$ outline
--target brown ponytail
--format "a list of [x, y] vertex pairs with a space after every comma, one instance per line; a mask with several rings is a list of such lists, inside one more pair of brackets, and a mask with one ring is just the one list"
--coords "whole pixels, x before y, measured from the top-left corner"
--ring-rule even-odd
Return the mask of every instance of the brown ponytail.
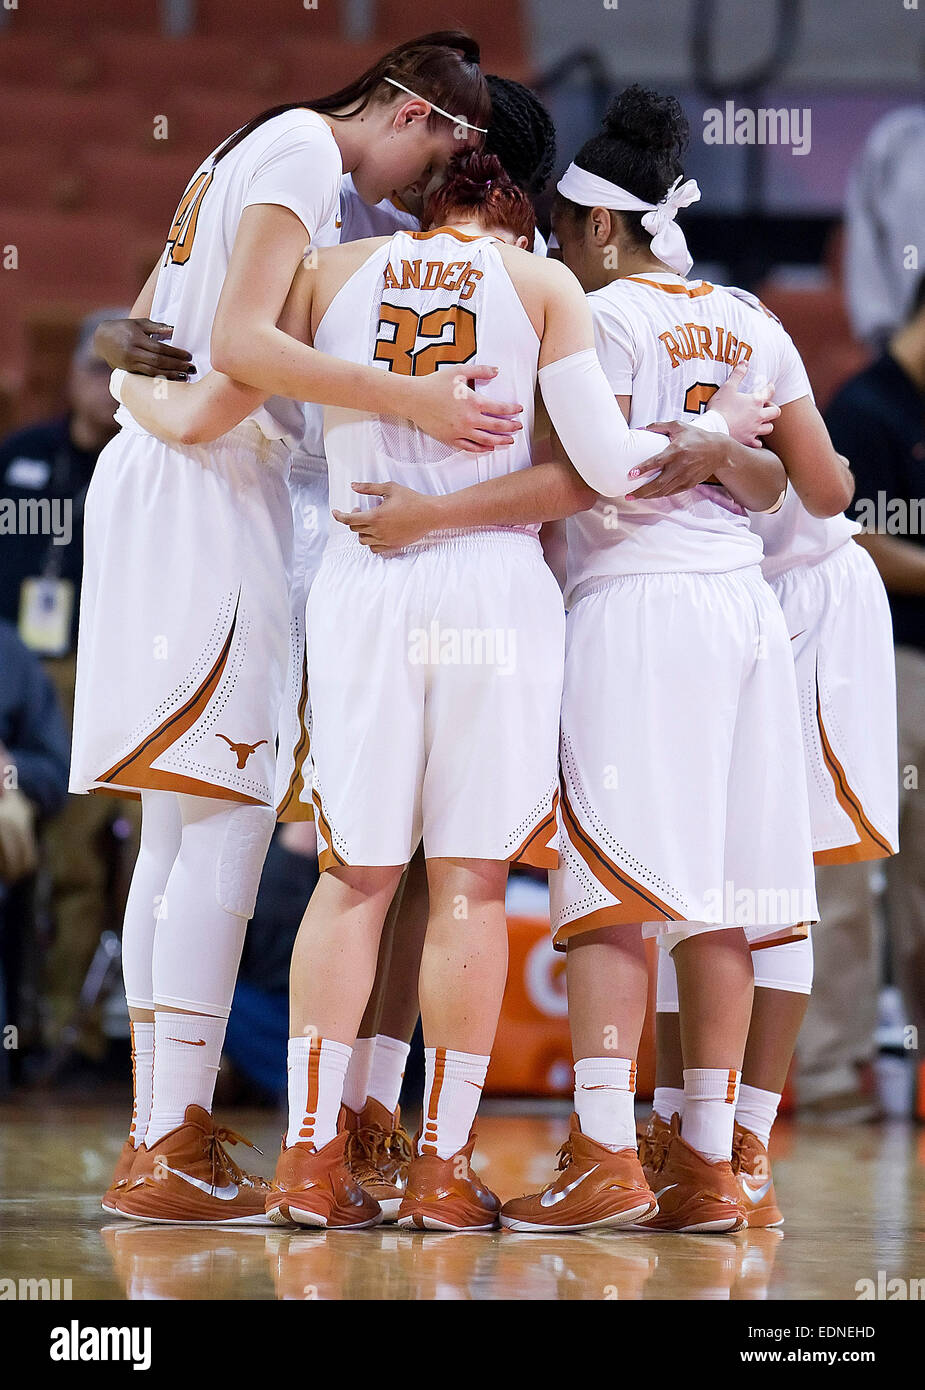
[[[486, 82], [479, 68], [480, 49], [476, 41], [464, 32], [451, 30], [429, 33], [399, 45], [345, 87], [329, 95], [275, 106], [255, 116], [225, 142], [215, 155], [215, 164], [260, 125], [287, 111], [306, 108], [332, 115], [348, 107], [339, 120], [360, 114], [372, 101], [381, 99], [384, 80], [390, 77], [474, 126], [487, 127], [490, 113], [490, 98]], [[431, 112], [430, 123], [443, 119], [437, 112]]]

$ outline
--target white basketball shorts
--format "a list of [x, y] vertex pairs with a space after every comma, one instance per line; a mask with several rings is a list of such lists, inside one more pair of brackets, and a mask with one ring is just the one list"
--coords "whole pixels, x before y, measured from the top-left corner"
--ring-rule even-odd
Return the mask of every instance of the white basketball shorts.
[[255, 425], [247, 421], [212, 445], [176, 447], [126, 427], [101, 452], [87, 496], [70, 790], [78, 792], [101, 789], [137, 793], [144, 789], [170, 790], [274, 806], [277, 731], [289, 645], [289, 574], [293, 520], [285, 480], [288, 451], [280, 441], [268, 441]]
[[556, 864], [557, 739], [564, 650], [564, 613], [559, 589], [534, 535], [499, 530], [452, 534], [385, 556], [375, 555], [352, 538], [329, 546], [308, 598], [307, 625], [314, 797], [323, 870], [338, 865], [399, 865], [408, 861], [422, 839], [426, 856], [520, 861], [545, 867]]
[[815, 565], [800, 564], [776, 577], [772, 583], [788, 625], [796, 670], [809, 793], [815, 862], [829, 864], [876, 859], [896, 853], [898, 846], [898, 785], [895, 670], [890, 609], [883, 584], [872, 558], [852, 538]]
[[787, 939], [816, 917], [808, 806], [793, 665], [781, 609], [756, 566], [718, 574], [676, 573], [633, 575], [589, 583], [569, 613], [561, 740], [561, 868], [551, 876], [551, 918], [555, 944], [560, 947], [575, 933], [621, 924], [645, 923], [644, 932], [668, 946], [691, 930], [678, 924], [744, 927], [751, 941]]

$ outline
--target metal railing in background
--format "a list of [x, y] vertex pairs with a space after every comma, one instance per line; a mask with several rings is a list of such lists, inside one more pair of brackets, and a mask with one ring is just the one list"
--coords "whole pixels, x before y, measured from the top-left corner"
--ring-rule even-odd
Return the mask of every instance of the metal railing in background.
[[[717, 0], [697, 0], [693, 8], [690, 48], [694, 83], [704, 94], [714, 99], [730, 99], [746, 105], [783, 73], [794, 54], [802, 19], [802, 0], [770, 0], [774, 8], [774, 30], [771, 48], [765, 59], [740, 75], [719, 79], [715, 69], [714, 38], [718, 19]], [[746, 214], [760, 212], [764, 206], [766, 162], [764, 145], [755, 143], [744, 146], [745, 172], [743, 210]]]

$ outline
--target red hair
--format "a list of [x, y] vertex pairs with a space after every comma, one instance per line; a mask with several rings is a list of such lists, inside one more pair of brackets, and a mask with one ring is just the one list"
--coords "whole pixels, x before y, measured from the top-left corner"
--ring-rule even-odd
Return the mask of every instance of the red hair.
[[429, 197], [423, 213], [422, 226], [423, 230], [447, 224], [463, 213], [467, 220], [477, 220], [486, 227], [510, 232], [515, 238], [526, 237], [528, 247], [532, 248], [535, 232], [535, 212], [530, 198], [507, 174], [497, 157], [482, 150], [473, 150], [455, 157], [448, 163], [445, 181]]

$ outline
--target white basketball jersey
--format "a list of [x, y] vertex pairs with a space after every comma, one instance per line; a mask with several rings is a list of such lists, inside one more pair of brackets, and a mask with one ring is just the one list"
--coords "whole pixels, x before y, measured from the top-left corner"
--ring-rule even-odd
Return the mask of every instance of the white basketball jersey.
[[[364, 203], [353, 185], [352, 175], [343, 175], [341, 187], [339, 227], [341, 244], [370, 237], [390, 236], [397, 230], [415, 231], [419, 229], [418, 219], [393, 201], [386, 199], [375, 205]], [[323, 407], [310, 402], [302, 406], [305, 422], [300, 452], [314, 458], [324, 458], [323, 433]], [[533, 250], [537, 254], [546, 256], [547, 247], [541, 233], [536, 230]]]
[[385, 199], [374, 205], [365, 202], [357, 192], [351, 175], [347, 174], [342, 179], [340, 198], [340, 239], [343, 243], [379, 236], [391, 235], [397, 230], [418, 230], [419, 220], [396, 201]]
[[[482, 454], [459, 452], [427, 435], [404, 419], [326, 406], [324, 437], [332, 508], [348, 511], [377, 505], [377, 499], [354, 494], [351, 482], [395, 481], [423, 493], [441, 495], [529, 466], [539, 340], [491, 237], [471, 237], [443, 227], [427, 233], [400, 231], [370, 256], [334, 297], [313, 337], [316, 348], [351, 361], [411, 376], [424, 376], [440, 368], [464, 372], [466, 362], [499, 366], [499, 376], [478, 386], [500, 400], [515, 400], [523, 404], [523, 431], [516, 434], [514, 445]], [[331, 544], [342, 544], [351, 533], [336, 527]]]
[[[339, 149], [326, 123], [315, 113], [301, 107], [265, 122], [216, 163], [212, 152], [201, 164], [180, 200], [168, 237], [155, 288], [151, 318], [174, 325], [173, 341], [191, 352], [199, 381], [211, 369], [210, 342], [214, 318], [242, 213], [246, 207], [259, 204], [281, 205], [294, 211], [306, 229], [306, 240], [318, 245], [337, 244], [336, 220], [343, 169]], [[274, 396], [251, 416], [269, 438], [281, 438], [294, 447], [304, 431], [301, 410], [297, 403]], [[117, 418], [138, 428], [122, 407]]]
[[808, 512], [793, 489], [789, 487], [780, 509], [773, 514], [749, 513], [752, 527], [761, 538], [764, 550], [762, 569], [765, 576], [769, 580], [800, 564], [811, 564], [822, 560], [860, 531], [860, 525], [843, 514], [828, 518], [815, 518]]
[[[704, 412], [713, 393], [740, 361], [749, 365], [742, 389], [754, 389], [761, 383], [774, 382], [779, 405], [811, 393], [797, 350], [779, 322], [748, 294], [665, 272], [622, 278], [589, 295], [598, 354], [615, 395], [633, 397], [629, 424], [634, 428]], [[598, 501], [592, 509], [568, 520], [568, 593], [570, 597], [580, 583], [605, 575], [673, 571], [722, 572], [761, 562], [761, 542], [750, 526], [748, 514], [722, 487], [705, 484], [664, 499]]]

